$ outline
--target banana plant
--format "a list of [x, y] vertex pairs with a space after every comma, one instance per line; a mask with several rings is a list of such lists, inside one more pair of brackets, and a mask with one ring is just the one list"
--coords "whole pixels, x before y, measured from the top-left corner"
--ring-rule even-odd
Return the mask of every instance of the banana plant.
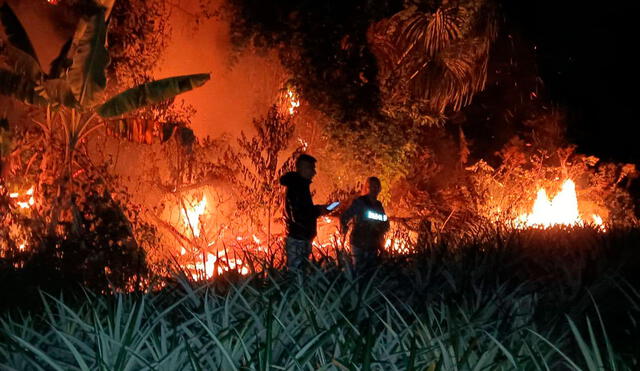
[[172, 77], [139, 85], [105, 100], [103, 96], [107, 84], [106, 69], [109, 62], [108, 51], [106, 47], [107, 19], [115, 0], [104, 0], [96, 5], [96, 9], [93, 14], [80, 20], [74, 35], [63, 47], [58, 56], [52, 63], [48, 74], [43, 71], [31, 42], [24, 28], [11, 8], [5, 3], [0, 9], [0, 20], [7, 36], [7, 41], [0, 41], [0, 60], [5, 67], [0, 67], [0, 94], [9, 96], [31, 105], [42, 106], [50, 106], [58, 112], [59, 120], [47, 120], [38, 124], [49, 131], [55, 129], [49, 125], [61, 124], [65, 136], [66, 154], [65, 159], [70, 163], [77, 144], [97, 129], [105, 124], [105, 119], [121, 116], [146, 106], [170, 99], [180, 94], [201, 86], [210, 79], [210, 74], [200, 74]]
[[[44, 120], [35, 122], [42, 128], [44, 145], [41, 166], [42, 174], [46, 173], [49, 166], [59, 181], [56, 199], [52, 205], [50, 230], [54, 230], [63, 208], [67, 209], [71, 204], [68, 187], [77, 152], [77, 146], [98, 129], [104, 126], [107, 119], [123, 116], [143, 107], [161, 102], [201, 86], [210, 79], [210, 74], [200, 74], [172, 77], [139, 85], [107, 99], [103, 96], [107, 85], [106, 68], [110, 62], [106, 42], [108, 17], [116, 0], [94, 0], [96, 5], [91, 14], [80, 19], [73, 37], [63, 46], [57, 58], [52, 62], [48, 72], [43, 71], [27, 33], [14, 12], [7, 3], [0, 7], [0, 20], [7, 40], [0, 40], [0, 93], [33, 106], [44, 107]], [[60, 143], [60, 136], [62, 140], [63, 154], [52, 143]], [[65, 159], [57, 162], [56, 155]]]

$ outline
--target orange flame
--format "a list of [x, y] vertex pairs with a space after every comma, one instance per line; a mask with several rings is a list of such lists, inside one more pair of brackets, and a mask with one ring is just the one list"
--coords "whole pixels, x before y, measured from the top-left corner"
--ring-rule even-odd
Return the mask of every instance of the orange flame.
[[[33, 195], [34, 193], [34, 187], [31, 187], [30, 189], [25, 192], [25, 195], [30, 197], [24, 201], [16, 201], [16, 204], [22, 209], [28, 209], [32, 207], [35, 203], [35, 200]], [[19, 198], [25, 199], [23, 195], [22, 195], [18, 192], [14, 192], [9, 194], [9, 197], [13, 199], [21, 199]]]
[[[210, 252], [204, 253], [196, 253], [197, 259], [194, 263], [185, 265], [194, 280], [203, 279], [208, 279], [234, 269], [240, 274], [245, 275], [249, 273], [249, 269], [244, 264], [242, 260], [238, 258], [228, 258], [223, 250], [214, 254]], [[206, 214], [207, 202], [206, 196], [203, 196], [201, 200], [194, 205], [189, 205], [182, 213], [187, 234], [191, 234], [194, 239], [200, 238], [203, 231], [203, 227], [201, 217]], [[252, 235], [252, 239], [254, 243], [259, 244], [262, 242], [256, 235]], [[181, 256], [187, 255], [188, 249], [182, 246], [180, 252]], [[238, 236], [236, 241], [243, 241], [245, 238]], [[208, 243], [207, 248], [211, 247], [215, 243]]]
[[206, 196], [203, 196], [202, 200], [196, 204], [196, 206], [188, 208], [187, 210], [183, 210], [183, 215], [185, 224], [190, 228], [194, 237], [200, 237], [200, 233], [201, 225], [200, 218], [205, 212], [207, 204]]
[[[546, 192], [543, 188], [539, 189], [537, 196], [530, 214], [523, 214], [517, 220], [518, 225], [524, 227], [541, 227], [546, 228], [557, 225], [576, 226], [586, 225], [579, 213], [577, 196], [575, 188], [575, 184], [571, 179], [567, 179], [562, 185], [561, 191], [554, 197], [550, 200]], [[591, 223], [604, 229], [604, 223], [600, 216], [593, 214]]]
[[296, 112], [297, 108], [300, 106], [300, 102], [298, 97], [296, 93], [290, 88], [287, 91], [287, 97], [289, 106], [288, 108], [289, 114], [293, 116]]

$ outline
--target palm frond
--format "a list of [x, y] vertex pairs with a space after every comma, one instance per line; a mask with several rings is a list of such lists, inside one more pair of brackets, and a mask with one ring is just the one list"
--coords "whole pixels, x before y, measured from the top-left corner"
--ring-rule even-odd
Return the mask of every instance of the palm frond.
[[391, 107], [406, 104], [420, 104], [437, 116], [447, 108], [457, 110], [469, 103], [474, 94], [483, 89], [486, 81], [487, 66], [490, 46], [496, 35], [496, 26], [494, 7], [490, 0], [466, 1], [455, 7], [440, 7], [431, 12], [419, 11], [417, 6], [412, 6], [387, 19], [381, 21], [372, 26], [369, 31], [369, 39], [379, 64], [379, 77], [383, 99], [386, 106]]
[[463, 36], [460, 26], [462, 19], [459, 12], [460, 8], [456, 9], [451, 8], [447, 9], [438, 8], [431, 16], [427, 25], [423, 32], [423, 38], [424, 48], [429, 55], [434, 55], [446, 47], [451, 43]]

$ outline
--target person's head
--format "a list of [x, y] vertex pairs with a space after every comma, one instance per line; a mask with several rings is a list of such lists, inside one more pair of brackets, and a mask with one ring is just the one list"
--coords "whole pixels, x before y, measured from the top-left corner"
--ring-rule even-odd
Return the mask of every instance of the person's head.
[[301, 176], [306, 179], [311, 180], [316, 174], [315, 165], [317, 161], [314, 157], [306, 154], [301, 154], [296, 160], [296, 172]]
[[368, 177], [364, 185], [363, 192], [364, 194], [376, 199], [380, 193], [382, 189], [382, 187], [380, 179], [376, 177]]

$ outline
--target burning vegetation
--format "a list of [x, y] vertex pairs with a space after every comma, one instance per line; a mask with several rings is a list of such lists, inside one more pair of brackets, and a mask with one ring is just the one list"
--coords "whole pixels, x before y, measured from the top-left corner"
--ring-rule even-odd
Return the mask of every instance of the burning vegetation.
[[[501, 20], [503, 6], [497, 0], [425, 1], [266, 1], [228, 0], [215, 8], [209, 0], [172, 1], [156, 0], [39, 0], [70, 37], [49, 67], [45, 69], [14, 0], [0, 2], [0, 293], [16, 299], [0, 301], [0, 308], [20, 309], [20, 316], [0, 314], [0, 364], [11, 369], [94, 369], [272, 369], [458, 369], [637, 369], [640, 332], [638, 225], [632, 189], [638, 175], [635, 165], [607, 162], [579, 151], [568, 139], [562, 109], [549, 109], [535, 65], [534, 47]], [[193, 122], [197, 108], [180, 100], [181, 94], [225, 81], [206, 72], [158, 79], [151, 76], [166, 49], [174, 10], [186, 14], [194, 24], [216, 18], [224, 21], [234, 59], [243, 53], [275, 55], [286, 75], [265, 90], [267, 102], [236, 135], [204, 136]], [[318, 159], [311, 189], [318, 236], [300, 246], [311, 249], [311, 265], [286, 272], [284, 204], [290, 202], [279, 179], [288, 177], [303, 152]], [[349, 205], [372, 178], [381, 205], [361, 207], [369, 221], [377, 223], [379, 248], [371, 276], [359, 274], [352, 258], [358, 251], [344, 225]], [[205, 124], [229, 128], [223, 119]], [[234, 102], [232, 95], [210, 99]]]
[[[54, 2], [78, 15], [78, 28], [50, 69], [44, 72], [19, 19], [8, 4], [2, 5], [2, 93], [7, 106], [2, 123], [0, 254], [12, 267], [20, 267], [39, 254], [62, 261], [68, 257], [89, 272], [73, 276], [88, 284], [95, 277], [103, 278], [101, 290], [113, 285], [126, 290], [145, 287], [151, 274], [166, 277], [179, 270], [194, 280], [263, 273], [283, 265], [282, 190], [277, 181], [301, 152], [313, 152], [320, 160], [315, 199], [349, 201], [358, 193], [362, 179], [377, 174], [383, 181], [382, 199], [390, 213], [391, 230], [383, 243], [386, 256], [412, 255], [417, 244], [465, 243], [505, 226], [516, 229], [593, 226], [602, 233], [616, 226], [633, 226], [636, 220], [628, 187], [636, 176], [635, 166], [604, 163], [592, 156], [579, 155], [565, 139], [562, 118], [541, 108], [520, 123], [520, 130], [501, 143], [482, 143], [482, 154], [470, 143], [486, 141], [482, 136], [467, 137], [474, 120], [472, 99], [489, 85], [491, 45], [500, 40], [493, 1], [466, 1], [454, 7], [447, 2], [380, 6], [352, 24], [338, 18], [330, 33], [304, 17], [322, 15], [327, 9], [314, 7], [308, 15], [289, 3], [286, 20], [272, 14], [282, 27], [264, 23], [264, 14], [242, 1], [232, 1], [220, 11], [230, 21], [232, 41], [237, 48], [277, 48], [283, 65], [291, 73], [271, 101], [276, 103], [238, 137], [201, 138], [189, 127], [194, 108], [174, 101], [176, 96], [207, 83], [209, 74], [188, 75], [153, 81], [148, 74], [167, 43], [161, 37], [165, 22], [148, 29], [148, 17], [160, 17], [169, 5], [154, 5], [153, 13], [143, 14], [118, 1], [87, 8], [74, 0]], [[319, 220], [319, 234], [313, 245], [314, 259], [324, 265], [349, 253], [349, 239], [340, 234], [337, 219], [340, 209]], [[528, 107], [536, 104], [537, 94], [527, 91]], [[342, 18], [361, 8], [346, 8]], [[143, 84], [127, 89], [135, 81]]]

